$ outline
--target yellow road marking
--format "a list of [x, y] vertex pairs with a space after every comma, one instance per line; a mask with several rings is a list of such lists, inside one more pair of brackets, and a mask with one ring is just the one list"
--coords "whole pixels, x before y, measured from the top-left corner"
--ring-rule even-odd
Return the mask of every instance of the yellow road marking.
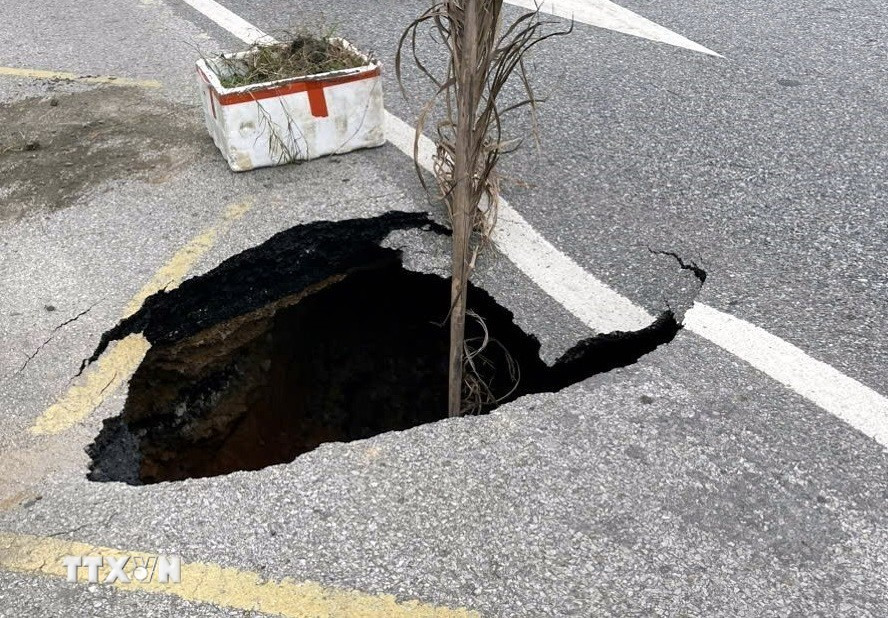
[[[418, 601], [397, 601], [393, 595], [376, 595], [327, 586], [313, 582], [300, 582], [287, 578], [280, 581], [266, 580], [258, 573], [213, 564], [181, 562], [181, 583], [160, 583], [156, 581], [106, 584], [120, 589], [168, 595], [195, 602], [208, 603], [216, 606], [278, 615], [290, 618], [325, 617], [372, 618], [468, 618], [481, 616], [477, 612], [429, 605]], [[24, 573], [66, 578], [67, 572], [62, 560], [67, 555], [114, 557], [132, 556], [131, 560], [156, 559], [156, 555], [96, 546], [53, 538], [0, 532], [0, 568]], [[103, 581], [110, 570], [103, 566], [99, 574], [99, 581]]]
[[229, 206], [223, 216], [221, 224], [208, 229], [192, 239], [168, 262], [156, 272], [154, 276], [149, 281], [130, 302], [124, 312], [124, 317], [131, 315], [139, 309], [146, 298], [161, 290], [174, 288], [182, 281], [195, 262], [213, 246], [219, 234], [234, 222], [241, 218], [251, 207], [250, 203], [246, 202]]
[[[118, 342], [98, 360], [95, 366], [89, 368], [78, 384], [73, 385], [60, 399], [46, 410], [29, 430], [33, 434], [53, 434], [65, 431], [88, 416], [123, 383], [130, 377], [144, 357], [150, 347], [149, 343], [141, 334], [129, 336]], [[253, 206], [249, 201], [229, 206], [220, 221], [191, 240], [168, 261], [135, 296], [124, 311], [123, 318], [137, 311], [147, 297], [163, 289], [172, 289], [179, 285], [196, 261], [214, 245], [218, 236], [246, 213]]]
[[145, 88], [162, 88], [161, 82], [153, 80], [143, 80], [109, 76], [84, 76], [73, 73], [33, 69], [28, 69], [0, 66], [0, 76], [31, 79], [54, 80], [68, 80], [88, 83], [107, 84], [126, 86], [135, 86]]
[[114, 344], [108, 353], [104, 354], [93, 369], [86, 374], [80, 384], [75, 384], [55, 403], [48, 408], [37, 420], [30, 430], [32, 434], [54, 434], [68, 429], [87, 416], [95, 409], [128, 378], [144, 357], [150, 347], [149, 342], [140, 334], [130, 335]]

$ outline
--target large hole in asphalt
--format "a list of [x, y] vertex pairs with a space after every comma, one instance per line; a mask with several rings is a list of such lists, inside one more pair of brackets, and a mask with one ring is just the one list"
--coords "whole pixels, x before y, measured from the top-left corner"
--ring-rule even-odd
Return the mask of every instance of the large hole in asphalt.
[[[108, 420], [88, 451], [92, 461], [89, 479], [137, 484], [212, 476], [288, 462], [326, 442], [346, 442], [436, 421], [446, 417], [449, 281], [438, 276], [404, 270], [398, 251], [381, 247], [380, 242], [392, 230], [419, 227], [443, 233], [423, 215], [394, 213], [372, 219], [317, 223], [290, 229], [169, 293], [163, 292], [147, 300], [141, 311], [105, 334], [94, 360], [111, 340], [141, 331], [153, 345], [132, 379], [123, 414]], [[525, 394], [556, 391], [594, 374], [631, 363], [675, 336], [679, 326], [668, 312], [643, 331], [598, 336], [581, 341], [551, 366], [540, 360], [540, 342], [515, 324], [511, 313], [483, 290], [473, 286], [466, 302], [481, 320], [469, 319], [466, 336], [476, 344], [489, 340], [474, 366], [490, 392], [475, 410], [482, 414]]]

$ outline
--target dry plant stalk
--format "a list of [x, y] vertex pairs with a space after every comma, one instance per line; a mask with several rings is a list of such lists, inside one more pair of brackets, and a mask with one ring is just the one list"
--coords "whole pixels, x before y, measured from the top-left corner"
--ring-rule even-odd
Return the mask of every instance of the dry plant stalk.
[[[521, 16], [505, 30], [501, 23], [502, 0], [440, 0], [408, 26], [401, 38], [396, 58], [396, 74], [402, 86], [402, 51], [409, 43], [414, 63], [436, 87], [436, 92], [424, 107], [417, 122], [414, 152], [417, 159], [420, 136], [439, 99], [444, 101], [443, 118], [435, 124], [437, 152], [434, 171], [441, 197], [447, 205], [452, 226], [452, 268], [448, 403], [449, 416], [459, 416], [465, 411], [463, 391], [477, 392], [470, 361], [477, 353], [466, 350], [465, 333], [467, 287], [478, 253], [487, 242], [495, 225], [498, 199], [498, 184], [495, 168], [500, 155], [515, 148], [503, 141], [502, 120], [506, 113], [528, 105], [533, 109], [537, 102], [528, 80], [523, 59], [529, 50], [545, 39], [571, 32], [574, 24], [567, 30], [542, 34], [542, 27], [551, 23], [540, 19], [538, 10]], [[445, 76], [437, 78], [418, 57], [416, 43], [419, 30], [427, 26], [439, 36], [449, 55]], [[509, 78], [517, 72], [527, 97], [502, 109], [497, 101]], [[421, 169], [417, 164], [420, 180], [428, 191]], [[468, 381], [463, 378], [467, 364], [470, 372]]]

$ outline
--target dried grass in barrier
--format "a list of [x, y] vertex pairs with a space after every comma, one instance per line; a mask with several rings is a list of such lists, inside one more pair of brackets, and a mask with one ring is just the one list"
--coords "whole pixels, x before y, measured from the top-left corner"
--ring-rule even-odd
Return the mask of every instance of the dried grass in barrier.
[[[440, 112], [444, 117], [435, 123], [436, 158], [434, 172], [440, 197], [446, 203], [452, 226], [452, 269], [448, 406], [449, 416], [457, 416], [476, 409], [487, 397], [473, 369], [483, 349], [466, 350], [465, 331], [467, 286], [479, 252], [488, 241], [495, 224], [499, 194], [496, 167], [499, 156], [517, 147], [518, 143], [506, 143], [503, 138], [503, 122], [505, 114], [527, 106], [532, 110], [539, 101], [530, 85], [524, 60], [528, 51], [547, 38], [572, 32], [573, 24], [566, 30], [544, 33], [544, 27], [557, 22], [541, 20], [539, 10], [522, 15], [507, 27], [501, 23], [502, 0], [440, 0], [410, 24], [401, 37], [396, 58], [396, 73], [403, 90], [402, 67], [404, 49], [408, 49], [416, 66], [435, 86], [436, 92], [425, 105], [417, 122], [414, 152], [418, 154], [419, 139], [431, 117]], [[444, 75], [434, 75], [417, 54], [417, 36], [426, 29], [447, 50], [448, 58]], [[526, 96], [501, 108], [498, 102], [509, 79], [517, 75]], [[430, 191], [417, 164], [421, 183]]]
[[288, 34], [286, 43], [272, 44], [256, 44], [249, 48], [250, 53], [238, 58], [222, 56], [213, 59], [211, 65], [216, 67], [221, 86], [230, 88], [365, 66], [368, 60], [331, 37], [301, 32], [294, 34]]

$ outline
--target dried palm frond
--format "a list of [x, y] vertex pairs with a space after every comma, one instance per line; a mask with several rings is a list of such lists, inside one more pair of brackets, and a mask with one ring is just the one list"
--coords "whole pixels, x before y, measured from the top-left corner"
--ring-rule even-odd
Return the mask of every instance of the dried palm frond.
[[[467, 317], [474, 319], [482, 332], [480, 337], [466, 337], [464, 344], [464, 359], [463, 388], [461, 408], [463, 414], [478, 414], [508, 398], [517, 390], [520, 382], [520, 367], [503, 344], [492, 338], [483, 319], [478, 314], [467, 310]], [[497, 376], [497, 366], [492, 359], [494, 355], [499, 356], [505, 365], [506, 375]], [[503, 377], [508, 381], [509, 389], [505, 392], [497, 382], [501, 382]], [[484, 354], [491, 345], [499, 348], [498, 354]]]
[[[501, 23], [502, 0], [440, 0], [410, 24], [401, 37], [396, 58], [396, 76], [402, 85], [402, 52], [409, 43], [415, 66], [432, 82], [436, 91], [421, 111], [417, 124], [414, 151], [418, 156], [419, 139], [437, 105], [443, 102], [443, 117], [435, 126], [437, 150], [434, 171], [440, 197], [446, 203], [452, 226], [452, 265], [449, 397], [449, 416], [458, 416], [465, 411], [463, 391], [465, 365], [472, 357], [464, 351], [467, 285], [479, 252], [488, 241], [496, 222], [499, 185], [495, 170], [499, 157], [517, 147], [518, 143], [504, 141], [503, 136], [503, 116], [527, 105], [533, 111], [538, 101], [529, 82], [523, 58], [531, 48], [550, 37], [569, 33], [573, 29], [544, 33], [544, 26], [554, 23], [541, 20], [539, 10], [524, 14], [504, 29]], [[444, 76], [435, 76], [417, 54], [417, 34], [425, 26], [438, 35], [449, 56]], [[517, 73], [527, 97], [502, 109], [497, 103], [509, 79]], [[417, 163], [417, 170], [424, 187], [431, 192]], [[469, 383], [466, 390], [478, 394], [477, 385]]]

